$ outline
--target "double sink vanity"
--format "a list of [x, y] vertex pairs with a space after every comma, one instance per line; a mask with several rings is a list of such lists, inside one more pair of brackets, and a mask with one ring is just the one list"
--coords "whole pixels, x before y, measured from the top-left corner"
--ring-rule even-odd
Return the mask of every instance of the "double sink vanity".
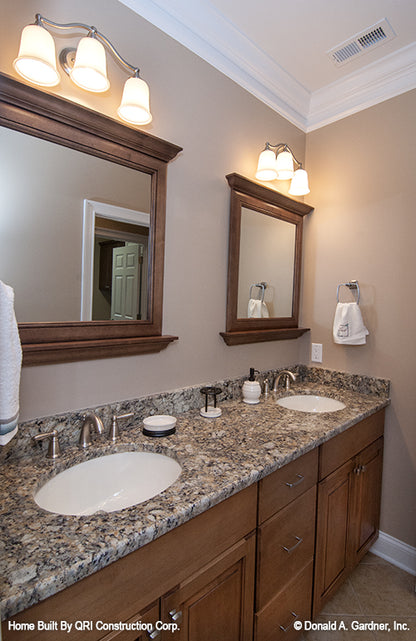
[[[3, 464], [2, 505], [3, 540], [1, 602], [4, 639], [78, 639], [130, 641], [153, 638], [233, 641], [294, 639], [300, 634], [292, 625], [316, 615], [377, 537], [380, 499], [384, 409], [389, 404], [388, 382], [306, 368], [288, 393], [282, 388], [252, 406], [241, 402], [240, 382], [225, 386], [227, 399], [221, 403], [222, 417], [204, 420], [196, 408], [178, 413], [177, 432], [165, 438], [145, 437], [137, 414], [122, 429], [116, 444], [97, 436], [89, 450], [81, 451], [75, 444], [62, 447], [62, 456], [54, 462], [45, 458], [45, 450], [10, 459]], [[33, 498], [51, 477], [88, 460], [86, 477], [77, 480], [75, 495], [89, 492], [97, 474], [99, 488], [131, 457], [143, 458], [143, 480], [136, 483], [158, 480], [165, 463], [172, 464], [173, 477], [164, 481], [166, 489], [141, 503], [113, 511], [107, 506], [87, 515], [65, 515], [41, 509]], [[37, 621], [78, 622], [78, 630], [49, 632], [37, 629]], [[135, 629], [113, 630], [107, 624], [135, 623]], [[36, 629], [19, 631], [15, 624], [32, 623]], [[305, 407], [308, 402], [325, 403], [322, 408]], [[338, 401], [344, 405], [341, 409], [327, 408]], [[282, 403], [295, 403], [296, 409], [283, 408]], [[91, 626], [80, 630], [80, 621], [90, 622]]]

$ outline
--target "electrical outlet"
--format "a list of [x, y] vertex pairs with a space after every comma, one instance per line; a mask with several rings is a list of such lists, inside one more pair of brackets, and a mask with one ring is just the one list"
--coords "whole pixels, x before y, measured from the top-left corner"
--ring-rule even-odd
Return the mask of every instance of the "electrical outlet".
[[322, 352], [323, 348], [322, 344], [318, 343], [312, 343], [311, 350], [311, 361], [313, 362], [317, 362], [322, 363]]

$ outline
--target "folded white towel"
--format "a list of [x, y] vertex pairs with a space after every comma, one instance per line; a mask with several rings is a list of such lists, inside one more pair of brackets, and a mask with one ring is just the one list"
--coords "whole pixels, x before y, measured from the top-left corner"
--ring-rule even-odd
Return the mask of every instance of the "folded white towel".
[[268, 318], [269, 314], [268, 309], [266, 303], [258, 299], [249, 299], [248, 308], [248, 318]]
[[22, 353], [17, 324], [14, 309], [14, 290], [0, 281], [0, 445], [6, 445], [16, 433], [19, 413], [19, 393]]
[[336, 308], [333, 326], [333, 338], [335, 343], [353, 345], [361, 345], [366, 343], [366, 337], [369, 333], [363, 322], [360, 308], [356, 302], [349, 302], [345, 303], [338, 303]]

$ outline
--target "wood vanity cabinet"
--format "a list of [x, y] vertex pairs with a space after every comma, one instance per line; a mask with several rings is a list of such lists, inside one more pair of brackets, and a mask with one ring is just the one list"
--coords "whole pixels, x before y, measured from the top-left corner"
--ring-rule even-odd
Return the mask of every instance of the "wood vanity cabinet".
[[179, 623], [179, 631], [115, 631], [110, 633], [97, 630], [52, 633], [8, 631], [6, 621], [3, 625], [3, 641], [37, 641], [69, 639], [73, 641], [148, 641], [152, 638], [163, 641], [285, 641], [293, 641], [301, 634], [292, 626], [297, 621], [311, 620], [335, 592], [377, 538], [380, 506], [384, 414], [384, 409], [372, 415], [266, 477], [127, 556], [13, 617], [15, 622], [58, 621], [102, 621], [106, 622]]
[[325, 603], [337, 590], [377, 538], [379, 523], [383, 445], [384, 410], [372, 415], [326, 443], [320, 447], [317, 522], [313, 615], [317, 615]]
[[[206, 632], [197, 639], [209, 639], [212, 628], [225, 629], [232, 623], [233, 636], [224, 637], [228, 641], [249, 641], [252, 634], [254, 602], [255, 538], [257, 510], [257, 486], [254, 484], [112, 564], [11, 618], [15, 622], [58, 621], [89, 621], [120, 622], [142, 620], [170, 622], [176, 620], [177, 606], [183, 607], [181, 628], [187, 625], [198, 625]], [[3, 625], [3, 641], [44, 641], [49, 638], [58, 641], [69, 639], [73, 641], [97, 641], [101, 639], [123, 641], [139, 641], [151, 639], [147, 632], [116, 632], [110, 635], [93, 627], [91, 631], [54, 632], [47, 635], [42, 631], [25, 632], [8, 631], [7, 620]], [[156, 639], [172, 639], [172, 632], [162, 632]], [[242, 623], [237, 630], [236, 616]], [[181, 633], [181, 639], [192, 638]], [[198, 599], [202, 599], [203, 607], [199, 606]]]
[[300, 634], [292, 625], [297, 620], [311, 619], [313, 568], [315, 541], [316, 488], [318, 477], [318, 450], [315, 449], [261, 480], [259, 484], [259, 520], [257, 550], [256, 605], [254, 636], [255, 641], [269, 641], [291, 640], [297, 638]]

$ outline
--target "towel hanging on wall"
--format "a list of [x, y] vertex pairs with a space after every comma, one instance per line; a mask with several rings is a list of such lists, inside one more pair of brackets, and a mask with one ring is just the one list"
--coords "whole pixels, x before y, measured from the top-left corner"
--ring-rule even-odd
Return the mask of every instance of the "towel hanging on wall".
[[338, 302], [336, 308], [333, 326], [333, 338], [335, 343], [351, 345], [362, 345], [366, 343], [366, 337], [369, 333], [364, 324], [359, 306], [357, 302]]
[[13, 437], [17, 433], [19, 409], [19, 393], [22, 353], [17, 324], [14, 309], [14, 292], [12, 288], [0, 281], [0, 445], [6, 445]]

